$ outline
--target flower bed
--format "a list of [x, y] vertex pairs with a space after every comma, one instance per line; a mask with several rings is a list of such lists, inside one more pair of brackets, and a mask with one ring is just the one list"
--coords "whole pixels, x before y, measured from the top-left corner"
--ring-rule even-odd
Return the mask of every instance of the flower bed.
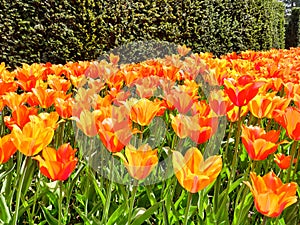
[[184, 46], [178, 46], [178, 54], [149, 60], [134, 64], [118, 64], [119, 57], [111, 54], [108, 61], [70, 62], [64, 65], [42, 64], [24, 65], [10, 72], [3, 62], [0, 67], [0, 108], [1, 112], [0, 141], [0, 178], [2, 185], [0, 195], [0, 224], [185, 224], [299, 224], [299, 201], [296, 195], [300, 178], [299, 170], [300, 110], [300, 47], [287, 50], [273, 50], [262, 52], [246, 51], [239, 54], [232, 53], [216, 58], [207, 53], [193, 54]]

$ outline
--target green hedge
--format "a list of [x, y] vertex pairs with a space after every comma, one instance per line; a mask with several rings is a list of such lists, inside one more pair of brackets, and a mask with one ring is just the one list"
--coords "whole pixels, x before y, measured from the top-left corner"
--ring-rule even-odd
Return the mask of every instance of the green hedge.
[[292, 47], [296, 47], [300, 46], [300, 25], [299, 27], [300, 21], [300, 7], [295, 7], [291, 9], [293, 10], [292, 11], [288, 26], [287, 25], [286, 38], [286, 47], [288, 48]]
[[[18, 66], [23, 62], [29, 63], [40, 62], [64, 63], [68, 61], [95, 59], [106, 51], [129, 42], [140, 40], [153, 40], [166, 41], [178, 44], [185, 44], [192, 48], [194, 52], [211, 52], [218, 55], [234, 51], [238, 52], [246, 49], [261, 50], [284, 47], [284, 5], [274, 0], [186, 0], [182, 1], [172, 0], [58, 0], [1, 0], [0, 5], [1, 49], [0, 60], [13, 67]], [[157, 47], [145, 49], [153, 53], [157, 52]]]

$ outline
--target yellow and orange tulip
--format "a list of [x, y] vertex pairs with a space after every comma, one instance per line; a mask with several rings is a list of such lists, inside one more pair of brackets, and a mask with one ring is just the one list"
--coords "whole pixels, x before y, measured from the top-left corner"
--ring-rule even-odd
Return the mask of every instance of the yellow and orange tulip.
[[52, 149], [54, 148], [46, 147], [42, 152], [42, 156], [38, 155], [32, 158], [36, 160], [40, 163], [39, 164], [40, 170], [43, 175], [54, 181], [59, 180], [63, 181], [67, 179], [71, 174], [75, 168], [78, 160], [75, 156], [75, 154], [76, 150], [72, 148], [70, 144], [69, 143], [61, 145], [58, 149], [59, 150]]
[[277, 217], [281, 214], [284, 209], [293, 204], [297, 202], [296, 189], [297, 191], [297, 184], [293, 182], [284, 184], [282, 182], [273, 172], [269, 172], [269, 173], [262, 177], [257, 175], [253, 172], [250, 173], [251, 180], [252, 186], [249, 181], [244, 182], [250, 189], [254, 198], [255, 208], [256, 206], [257, 211], [264, 215], [268, 217]]
[[41, 120], [35, 120], [27, 123], [25, 125], [22, 130], [16, 125], [13, 125], [13, 129], [11, 135], [12, 140], [17, 149], [22, 153], [27, 156], [33, 156], [37, 154], [44, 148], [49, 144], [51, 143], [54, 133], [54, 132], [53, 128], [49, 127], [45, 127], [44, 122]]
[[0, 136], [0, 164], [6, 163], [17, 150], [17, 149], [13, 143], [13, 141], [11, 139], [11, 134], [9, 134], [4, 136], [1, 138]]
[[172, 160], [173, 164], [174, 171], [178, 181], [183, 188], [192, 193], [195, 193], [203, 189], [214, 181], [220, 172], [222, 168], [222, 161], [221, 156], [212, 156], [205, 160], [204, 160], [200, 150], [192, 146], [186, 153], [184, 157], [180, 152], [174, 151]]
[[125, 156], [121, 153], [120, 152], [113, 154], [121, 158], [128, 172], [134, 179], [138, 180], [142, 180], [146, 178], [151, 173], [153, 169], [157, 164], [158, 162], [157, 149], [153, 150], [151, 148], [148, 144], [144, 144], [137, 149], [133, 146], [128, 144], [125, 148]]

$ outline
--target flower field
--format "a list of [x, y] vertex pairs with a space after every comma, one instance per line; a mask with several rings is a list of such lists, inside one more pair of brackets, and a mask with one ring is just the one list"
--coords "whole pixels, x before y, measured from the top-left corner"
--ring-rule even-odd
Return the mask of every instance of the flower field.
[[233, 224], [258, 225], [263, 224], [298, 225], [300, 221], [299, 181], [300, 133], [300, 47], [287, 50], [274, 49], [267, 51], [246, 51], [239, 53], [229, 53], [218, 58], [209, 53], [193, 54], [186, 46], [178, 46], [178, 53], [137, 63], [119, 64], [120, 57], [110, 53], [108, 60], [69, 62], [64, 65], [42, 64], [23, 65], [13, 70], [0, 64], [0, 224], [105, 224], [110, 225], [167, 224]]

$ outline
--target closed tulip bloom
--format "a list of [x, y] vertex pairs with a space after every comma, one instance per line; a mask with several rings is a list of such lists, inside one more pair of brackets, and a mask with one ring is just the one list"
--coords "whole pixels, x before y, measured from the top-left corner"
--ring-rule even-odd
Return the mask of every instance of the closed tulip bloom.
[[249, 181], [244, 182], [250, 189], [254, 198], [255, 208], [256, 206], [257, 211], [264, 215], [268, 217], [277, 217], [281, 214], [284, 209], [293, 204], [297, 202], [296, 189], [297, 191], [297, 184], [293, 182], [284, 184], [282, 182], [273, 172], [269, 172], [269, 173], [262, 177], [257, 175], [253, 172], [250, 173], [251, 180], [252, 186]]
[[39, 167], [42, 174], [50, 179], [54, 181], [59, 180], [63, 181], [67, 179], [71, 174], [74, 170], [76, 166], [78, 160], [75, 156], [75, 152], [77, 151], [73, 149], [69, 143], [61, 145], [57, 150], [56, 150], [52, 148], [48, 147], [43, 150], [42, 152], [42, 156], [39, 155], [32, 158], [39, 162]]
[[158, 162], [157, 149], [153, 150], [151, 148], [148, 144], [144, 144], [137, 149], [133, 146], [128, 144], [125, 148], [125, 156], [121, 153], [119, 152], [114, 154], [122, 159], [124, 164], [127, 169], [128, 173], [135, 179], [138, 180], [142, 180], [146, 178], [152, 171], [155, 166], [156, 166]]
[[4, 136], [1, 138], [0, 136], [0, 164], [6, 163], [17, 150], [11, 139], [11, 135], [9, 134]]
[[192, 146], [186, 153], [184, 157], [180, 152], [176, 151], [173, 152], [173, 157], [172, 159], [174, 171], [178, 181], [183, 188], [192, 193], [195, 193], [203, 189], [214, 181], [219, 174], [222, 168], [222, 161], [221, 156], [212, 156], [205, 160], [204, 160], [202, 155], [200, 151], [196, 148]]
[[[287, 169], [289, 168], [291, 163], [291, 158], [293, 157], [289, 156], [291, 155], [287, 156], [281, 153], [277, 153], [279, 154], [275, 154], [274, 158], [274, 162], [278, 165], [280, 169]], [[293, 163], [296, 163], [297, 161], [297, 159], [294, 159]]]
[[49, 144], [51, 143], [54, 133], [54, 132], [53, 128], [49, 127], [45, 127], [44, 122], [41, 120], [35, 120], [27, 123], [25, 125], [22, 130], [16, 125], [13, 125], [13, 129], [11, 135], [13, 142], [17, 149], [25, 155], [28, 156], [32, 156], [37, 154], [44, 148]]
[[276, 131], [277, 130], [271, 130], [273, 131], [266, 132], [261, 128], [257, 126], [250, 126], [248, 127], [244, 125], [242, 127], [242, 142], [244, 145], [249, 156], [252, 160], [263, 160], [267, 158], [268, 156], [276, 151], [278, 146], [281, 143], [275, 143], [279, 140], [280, 130]]

